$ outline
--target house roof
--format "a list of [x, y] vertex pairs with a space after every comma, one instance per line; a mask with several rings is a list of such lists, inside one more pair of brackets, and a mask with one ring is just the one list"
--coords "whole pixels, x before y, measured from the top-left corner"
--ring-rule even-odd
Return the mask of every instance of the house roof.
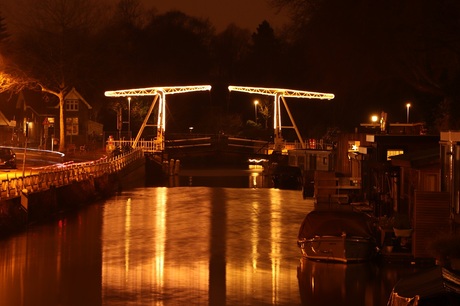
[[0, 94], [0, 112], [2, 112], [3, 116], [10, 119], [13, 119], [15, 114], [16, 104], [15, 104], [17, 97], [17, 95], [10, 93], [5, 92]]
[[68, 93], [67, 94], [64, 99], [66, 100], [73, 99], [79, 100], [84, 103], [87, 107], [88, 109], [92, 109], [92, 107], [80, 94], [77, 90], [73, 87], [71, 91]]
[[53, 97], [38, 91], [24, 90], [16, 95], [16, 100], [15, 109], [18, 110], [22, 109], [22, 112], [29, 108], [33, 112], [38, 115], [45, 115], [51, 113], [52, 106], [55, 102], [55, 98]]
[[391, 158], [391, 164], [395, 166], [409, 167], [416, 168], [420, 168], [426, 166], [428, 166], [439, 163], [440, 159], [440, 150], [439, 146], [428, 149], [416, 151], [416, 152], [407, 153], [399, 155], [393, 156]]
[[0, 126], [10, 126], [10, 122], [0, 110]]
[[[0, 95], [0, 104], [1, 106], [0, 111], [2, 111], [7, 118], [13, 118], [16, 110], [20, 109], [25, 110], [28, 108], [38, 115], [46, 115], [50, 114], [50, 110], [53, 109], [59, 108], [59, 102], [57, 97], [39, 91], [23, 90], [20, 93], [8, 96], [4, 95]], [[64, 99], [75, 99], [80, 101], [85, 104], [88, 109], [92, 109], [92, 107], [80, 94], [75, 88], [72, 88], [66, 95]], [[10, 103], [11, 107], [7, 107], [8, 103]]]

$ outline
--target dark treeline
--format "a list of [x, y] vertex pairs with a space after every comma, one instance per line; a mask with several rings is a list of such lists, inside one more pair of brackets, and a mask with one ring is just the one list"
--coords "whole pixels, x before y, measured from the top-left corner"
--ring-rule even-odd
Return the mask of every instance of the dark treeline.
[[[227, 92], [227, 85], [274, 87], [333, 93], [337, 96], [333, 101], [289, 100], [297, 124], [305, 137], [322, 137], [329, 127], [349, 131], [362, 122], [368, 122], [371, 114], [387, 111], [389, 122], [406, 122], [406, 102], [412, 102], [411, 122], [427, 122], [431, 131], [460, 128], [459, 98], [460, 56], [460, 2], [453, 0], [391, 0], [387, 1], [297, 0], [271, 0], [272, 5], [292, 12], [291, 24], [275, 31], [268, 22], [262, 21], [256, 29], [243, 29], [231, 23], [224, 31], [217, 32], [209, 20], [192, 17], [176, 10], [160, 14], [153, 10], [146, 10], [138, 0], [120, 0], [110, 7], [96, 0], [18, 0], [22, 12], [0, 17], [0, 50], [3, 66], [41, 82], [56, 92], [64, 91], [74, 87], [95, 107], [98, 121], [104, 123], [107, 130], [115, 130], [115, 108], [121, 106], [126, 109], [128, 103], [122, 99], [104, 98], [104, 91], [111, 90], [146, 87], [211, 84], [214, 88], [211, 93], [175, 95], [168, 104], [168, 132], [187, 132], [189, 126], [194, 126], [194, 131], [205, 133], [223, 132], [253, 136], [268, 135], [271, 130], [270, 115], [262, 111], [272, 103], [270, 97]], [[150, 101], [145, 98], [134, 98], [131, 103], [132, 129], [139, 127]], [[254, 99], [261, 101], [259, 126], [249, 121], [254, 119]]]

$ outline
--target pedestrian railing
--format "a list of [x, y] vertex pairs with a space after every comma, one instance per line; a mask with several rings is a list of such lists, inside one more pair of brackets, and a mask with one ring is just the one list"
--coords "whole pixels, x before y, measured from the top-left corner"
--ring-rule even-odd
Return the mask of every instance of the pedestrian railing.
[[16, 197], [20, 196], [22, 192], [38, 192], [48, 189], [52, 186], [57, 187], [93, 178], [99, 177], [105, 174], [109, 174], [118, 172], [137, 160], [144, 157], [144, 153], [142, 149], [133, 149], [128, 152], [123, 152], [115, 156], [105, 156], [97, 160], [92, 161], [73, 163], [75, 162], [59, 163], [48, 166], [34, 168], [34, 174], [22, 177], [9, 178], [1, 181], [0, 200]]

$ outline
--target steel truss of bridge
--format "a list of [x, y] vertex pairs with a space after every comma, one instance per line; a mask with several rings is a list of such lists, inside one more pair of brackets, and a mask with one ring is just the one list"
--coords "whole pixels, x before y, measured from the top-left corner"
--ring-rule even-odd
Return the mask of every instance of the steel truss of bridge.
[[[148, 144], [146, 150], [160, 152], [165, 150], [166, 110], [166, 95], [186, 93], [200, 91], [211, 91], [211, 85], [195, 85], [192, 86], [149, 87], [145, 88], [118, 90], [105, 92], [105, 96], [110, 97], [121, 97], [150, 96], [154, 97], [147, 114], [139, 131], [135, 139], [130, 145], [135, 148], [142, 144], [141, 136], [146, 126], [152, 126], [157, 128], [157, 134], [152, 145]], [[306, 143], [303, 139], [296, 125], [285, 98], [295, 98], [329, 100], [334, 99], [334, 94], [295, 90], [289, 89], [255, 87], [233, 86], [229, 86], [227, 90], [254, 94], [274, 96], [274, 120], [273, 124], [274, 132], [274, 151], [281, 151], [285, 148], [282, 136], [282, 128], [293, 128], [298, 138], [301, 148], [306, 148]], [[292, 126], [283, 126], [281, 122], [281, 101], [291, 121]], [[152, 125], [148, 123], [154, 109], [158, 102], [158, 110], [157, 123]]]

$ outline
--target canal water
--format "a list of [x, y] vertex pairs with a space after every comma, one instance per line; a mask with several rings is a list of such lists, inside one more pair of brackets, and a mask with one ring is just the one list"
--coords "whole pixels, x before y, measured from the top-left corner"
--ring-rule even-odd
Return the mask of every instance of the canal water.
[[393, 286], [401, 276], [416, 270], [410, 266], [379, 265], [374, 263], [346, 264], [321, 263], [302, 259], [296, 243], [297, 232], [305, 215], [315, 207], [312, 200], [304, 200], [300, 191], [270, 188], [266, 178], [257, 173], [232, 174], [224, 177], [222, 172], [213, 170], [202, 175], [179, 177], [170, 182], [170, 187], [138, 187], [123, 191], [108, 200], [88, 206], [77, 212], [60, 216], [50, 223], [33, 225], [25, 232], [0, 241], [0, 305], [31, 305], [35, 306], [74, 305], [216, 305], [326, 305], [385, 306]]

